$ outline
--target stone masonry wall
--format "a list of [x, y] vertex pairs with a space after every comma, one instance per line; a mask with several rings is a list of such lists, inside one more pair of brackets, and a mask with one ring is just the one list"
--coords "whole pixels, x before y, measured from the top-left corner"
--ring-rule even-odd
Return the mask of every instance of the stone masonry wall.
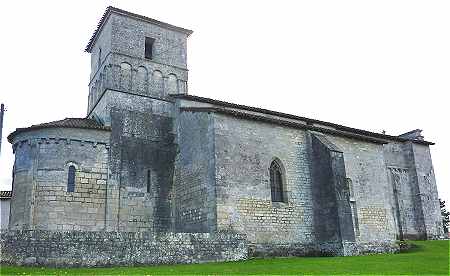
[[[170, 213], [170, 195], [172, 181], [174, 152], [175, 148], [173, 142], [172, 103], [167, 101], [109, 90], [106, 90], [104, 95], [95, 108], [94, 113], [107, 125], [112, 127], [110, 158], [109, 163], [111, 172], [108, 184], [107, 208], [108, 212], [106, 216], [108, 232], [121, 230], [126, 231], [148, 231], [152, 229], [167, 229], [171, 228]], [[164, 217], [160, 221], [158, 217]]]
[[384, 146], [384, 153], [387, 166], [389, 170], [389, 178], [391, 185], [393, 208], [396, 221], [397, 231], [399, 238], [420, 239], [430, 238], [431, 239], [437, 238], [442, 235], [442, 230], [438, 197], [432, 162], [430, 152], [428, 146], [418, 145], [408, 142], [403, 143], [391, 143]]
[[[305, 131], [278, 126], [254, 121], [237, 119], [231, 116], [214, 113], [216, 166], [217, 212], [218, 229], [229, 229], [246, 234], [250, 243], [256, 247], [255, 252], [295, 252], [299, 253], [317, 250], [324, 254], [353, 254], [357, 252], [381, 251], [390, 249], [395, 240], [394, 220], [391, 208], [389, 185], [383, 155], [383, 148], [381, 144], [360, 141], [352, 139], [333, 136], [324, 136], [340, 150], [335, 154], [331, 154], [332, 159], [341, 162], [329, 165], [339, 181], [332, 185], [339, 186], [342, 191], [336, 189], [337, 209], [333, 216], [339, 215], [341, 221], [344, 217], [350, 221], [340, 226], [339, 233], [346, 229], [344, 240], [338, 244], [336, 240], [320, 240], [317, 236], [320, 226], [314, 224], [314, 209], [324, 207], [313, 197], [310, 170], [311, 163], [308, 156], [308, 143]], [[268, 169], [274, 157], [282, 161], [286, 176], [287, 203], [271, 202]], [[356, 244], [352, 241], [355, 235]]]
[[[41, 143], [39, 149], [39, 164], [35, 177], [36, 183], [34, 221], [35, 229], [52, 230], [84, 230], [91, 231], [104, 229], [106, 187], [108, 167], [108, 150], [104, 144], [95, 146], [89, 143], [74, 141], [63, 141], [59, 143]], [[74, 192], [67, 192], [68, 165], [74, 164], [76, 168], [75, 187]]]
[[[16, 137], [14, 148], [16, 155], [16, 164], [14, 173], [13, 194], [10, 228], [15, 229], [70, 230], [100, 230], [104, 228], [105, 212], [105, 194], [107, 179], [107, 173], [108, 147], [104, 141], [106, 136], [101, 131], [78, 130], [78, 135], [86, 134], [82, 140], [72, 136], [72, 129], [60, 129], [56, 132], [50, 128], [28, 132], [27, 136]], [[74, 192], [67, 192], [68, 168], [72, 165], [76, 167], [75, 188]], [[90, 140], [93, 136], [97, 140]]]
[[[172, 187], [175, 151], [175, 147], [173, 143], [174, 136], [172, 132], [172, 117], [162, 116], [151, 112], [152, 105], [148, 105], [149, 112], [147, 113], [137, 110], [115, 107], [111, 109], [112, 124], [111, 147], [111, 166], [113, 189], [119, 189], [117, 207], [117, 214], [120, 231], [169, 231], [172, 227], [171, 207], [172, 197]], [[114, 205], [115, 200], [109, 202]]]
[[67, 192], [67, 185], [56, 185], [51, 179], [66, 178], [65, 171], [57, 171], [54, 173], [44, 170], [38, 170], [38, 184], [36, 194], [37, 197], [36, 202], [35, 221], [36, 221], [35, 229], [64, 230], [82, 230], [86, 231], [99, 230], [104, 229], [106, 187], [107, 169], [103, 168], [89, 168], [76, 171], [75, 188], [75, 192]]
[[353, 194], [351, 203], [354, 209], [354, 214], [358, 222], [355, 226], [356, 241], [359, 243], [367, 243], [392, 242], [396, 240], [394, 217], [392, 210], [391, 191], [387, 176], [387, 171], [383, 154], [383, 146], [380, 144], [371, 143], [345, 138], [326, 135], [329, 140], [342, 150], [344, 156], [347, 180], [349, 187]]
[[391, 185], [391, 199], [397, 235], [397, 239], [420, 239], [425, 237], [425, 232], [423, 220], [424, 219], [422, 211], [420, 199], [417, 195], [419, 195], [417, 174], [415, 166], [414, 155], [412, 151], [412, 147], [410, 143], [401, 143], [397, 142], [384, 145], [384, 153], [386, 165], [388, 169], [388, 178]]
[[[106, 89], [110, 89], [143, 96], [168, 99], [168, 94], [187, 93], [187, 74], [186, 61], [187, 51], [186, 34], [163, 28], [157, 25], [121, 15], [113, 13], [106, 22], [92, 50], [91, 57], [91, 73], [89, 86], [88, 115], [92, 111]], [[152, 60], [144, 57], [145, 43], [146, 36], [154, 39]], [[100, 47], [102, 54], [99, 65]]]
[[37, 145], [30, 143], [24, 143], [19, 147], [15, 149], [15, 161], [13, 169], [13, 177], [12, 190], [11, 207], [9, 226], [13, 229], [18, 229], [29, 228], [32, 223], [31, 218], [31, 213], [33, 198], [31, 186], [33, 181], [33, 166], [34, 164], [33, 159], [37, 153]]
[[[176, 150], [173, 120], [173, 101], [168, 94], [186, 93], [187, 89], [186, 47], [187, 34], [149, 22], [115, 12], [111, 12], [92, 48], [89, 92], [88, 117], [97, 119], [106, 125], [112, 127], [110, 159], [109, 163], [111, 172], [108, 184], [107, 199], [106, 229], [110, 231], [172, 231], [174, 225], [173, 208], [173, 179]], [[145, 58], [145, 37], [154, 38], [151, 58]], [[194, 219], [199, 215], [191, 210], [186, 210]], [[98, 56], [102, 47], [102, 56]]]
[[[313, 203], [305, 132], [300, 130], [292, 129], [269, 124], [237, 119], [226, 115], [214, 114], [217, 203], [217, 226], [219, 230], [229, 229], [246, 234], [250, 243], [257, 244], [260, 249], [265, 245], [269, 248], [288, 245], [310, 244], [316, 241], [313, 219]], [[269, 168], [271, 163], [275, 158], [279, 159], [285, 171], [287, 202], [271, 202], [271, 196], [269, 178]]]
[[214, 128], [212, 115], [207, 113], [201, 113], [181, 112], [177, 118], [178, 152], [175, 165], [174, 192], [174, 212], [175, 226], [174, 230], [177, 232], [211, 232], [216, 230], [216, 210], [214, 174], [215, 169], [214, 150]]
[[193, 234], [181, 233], [175, 233], [153, 234], [149, 232], [134, 233], [128, 232], [91, 232], [69, 231], [2, 231], [0, 236], [1, 264], [65, 267], [122, 266], [157, 264], [194, 263], [243, 260], [247, 258], [247, 245], [244, 236], [233, 233], [197, 233]]
[[[22, 163], [21, 159], [29, 159], [33, 165], [25, 172], [21, 166], [16, 167], [13, 190], [16, 197], [13, 202], [19, 207], [12, 209], [11, 229], [74, 230], [100, 230], [104, 228], [105, 210], [105, 189], [106, 191], [108, 150], [104, 144], [94, 144], [90, 142], [59, 138], [51, 139], [44, 138], [30, 141], [30, 145], [26, 142], [19, 142], [16, 147], [16, 156], [18, 164]], [[74, 165], [76, 169], [75, 186], [74, 192], [67, 192], [68, 169], [69, 165]], [[24, 203], [17, 197], [27, 197], [28, 201]], [[24, 173], [29, 175], [27, 182], [23, 182]], [[20, 223], [26, 213], [27, 222]], [[18, 205], [30, 204], [24, 209]], [[30, 155], [29, 149], [34, 149], [34, 154]]]
[[9, 225], [10, 208], [11, 200], [10, 198], [6, 199], [7, 198], [0, 198], [0, 229], [8, 229]]
[[442, 228], [440, 207], [438, 194], [432, 161], [429, 147], [421, 145], [411, 144], [412, 150], [414, 154], [415, 170], [417, 174], [418, 186], [418, 196], [420, 200], [424, 221], [423, 219], [425, 233], [427, 239], [437, 239], [443, 236], [443, 228]]
[[311, 152], [313, 179], [314, 211], [315, 233], [316, 231], [317, 242], [324, 244], [336, 242], [342, 247], [355, 242], [354, 220], [349, 195], [349, 188], [346, 179], [346, 173], [344, 161], [344, 157], [342, 151], [329, 141], [325, 136], [315, 133], [311, 133]]

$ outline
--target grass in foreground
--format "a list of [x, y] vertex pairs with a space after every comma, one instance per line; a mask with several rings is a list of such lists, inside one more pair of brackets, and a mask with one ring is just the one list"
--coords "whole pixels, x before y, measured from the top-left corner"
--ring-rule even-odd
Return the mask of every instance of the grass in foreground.
[[413, 241], [418, 247], [406, 253], [396, 254], [385, 254], [364, 256], [344, 257], [296, 257], [288, 258], [256, 259], [238, 262], [213, 263], [186, 265], [169, 265], [134, 267], [94, 268], [69, 268], [65, 269], [57, 268], [24, 267], [6, 266], [1, 268], [1, 275], [221, 275], [225, 274], [258, 275], [285, 275], [289, 274], [324, 275], [361, 275], [365, 274], [388, 275], [449, 275], [449, 241]]

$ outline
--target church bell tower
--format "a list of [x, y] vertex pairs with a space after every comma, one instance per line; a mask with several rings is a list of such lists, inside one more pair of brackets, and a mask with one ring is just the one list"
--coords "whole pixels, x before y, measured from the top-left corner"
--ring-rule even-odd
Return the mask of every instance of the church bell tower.
[[96, 30], [87, 45], [85, 51], [91, 54], [91, 70], [89, 86], [88, 117], [97, 117], [109, 124], [109, 118], [105, 118], [104, 109], [108, 103], [102, 100], [108, 90], [133, 95], [166, 101], [169, 94], [186, 94], [188, 74], [186, 61], [187, 57], [187, 39], [192, 31], [162, 22], [143, 16], [112, 7], [108, 7], [101, 19]]
[[86, 48], [86, 52], [91, 53], [91, 70], [87, 116], [111, 128], [109, 156], [109, 172], [107, 198], [106, 231], [144, 231], [167, 232], [173, 228], [172, 208], [173, 176], [176, 151], [174, 128], [174, 104], [170, 94], [186, 94], [188, 74], [186, 62], [187, 40], [192, 31], [112, 7], [108, 7]]

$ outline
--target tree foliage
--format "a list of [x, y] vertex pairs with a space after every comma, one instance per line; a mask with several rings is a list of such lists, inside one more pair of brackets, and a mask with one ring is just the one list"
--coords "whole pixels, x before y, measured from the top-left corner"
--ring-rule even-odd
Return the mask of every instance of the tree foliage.
[[439, 199], [441, 211], [442, 220], [443, 224], [444, 232], [447, 233], [448, 233], [449, 228], [450, 216], [450, 211], [449, 213], [446, 209], [445, 202], [446, 201]]

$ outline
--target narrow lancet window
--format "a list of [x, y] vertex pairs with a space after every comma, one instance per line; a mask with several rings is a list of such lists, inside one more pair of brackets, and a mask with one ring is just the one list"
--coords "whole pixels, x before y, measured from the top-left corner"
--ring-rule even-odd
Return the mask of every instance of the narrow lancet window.
[[148, 59], [152, 59], [153, 55], [153, 46], [155, 39], [149, 37], [145, 37], [145, 58]]
[[99, 70], [101, 66], [101, 60], [102, 56], [101, 58], [102, 53], [102, 49], [100, 48], [99, 47], [98, 57], [97, 66], [97, 70]]
[[282, 170], [280, 164], [275, 160], [271, 163], [270, 170], [270, 178], [271, 194], [271, 198], [273, 202], [284, 202], [285, 200], [284, 192], [283, 187], [283, 179]]
[[75, 186], [75, 166], [71, 165], [68, 169], [68, 179], [67, 188], [67, 192], [74, 192]]
[[151, 170], [147, 170], [147, 193], [150, 193], [151, 189]]

